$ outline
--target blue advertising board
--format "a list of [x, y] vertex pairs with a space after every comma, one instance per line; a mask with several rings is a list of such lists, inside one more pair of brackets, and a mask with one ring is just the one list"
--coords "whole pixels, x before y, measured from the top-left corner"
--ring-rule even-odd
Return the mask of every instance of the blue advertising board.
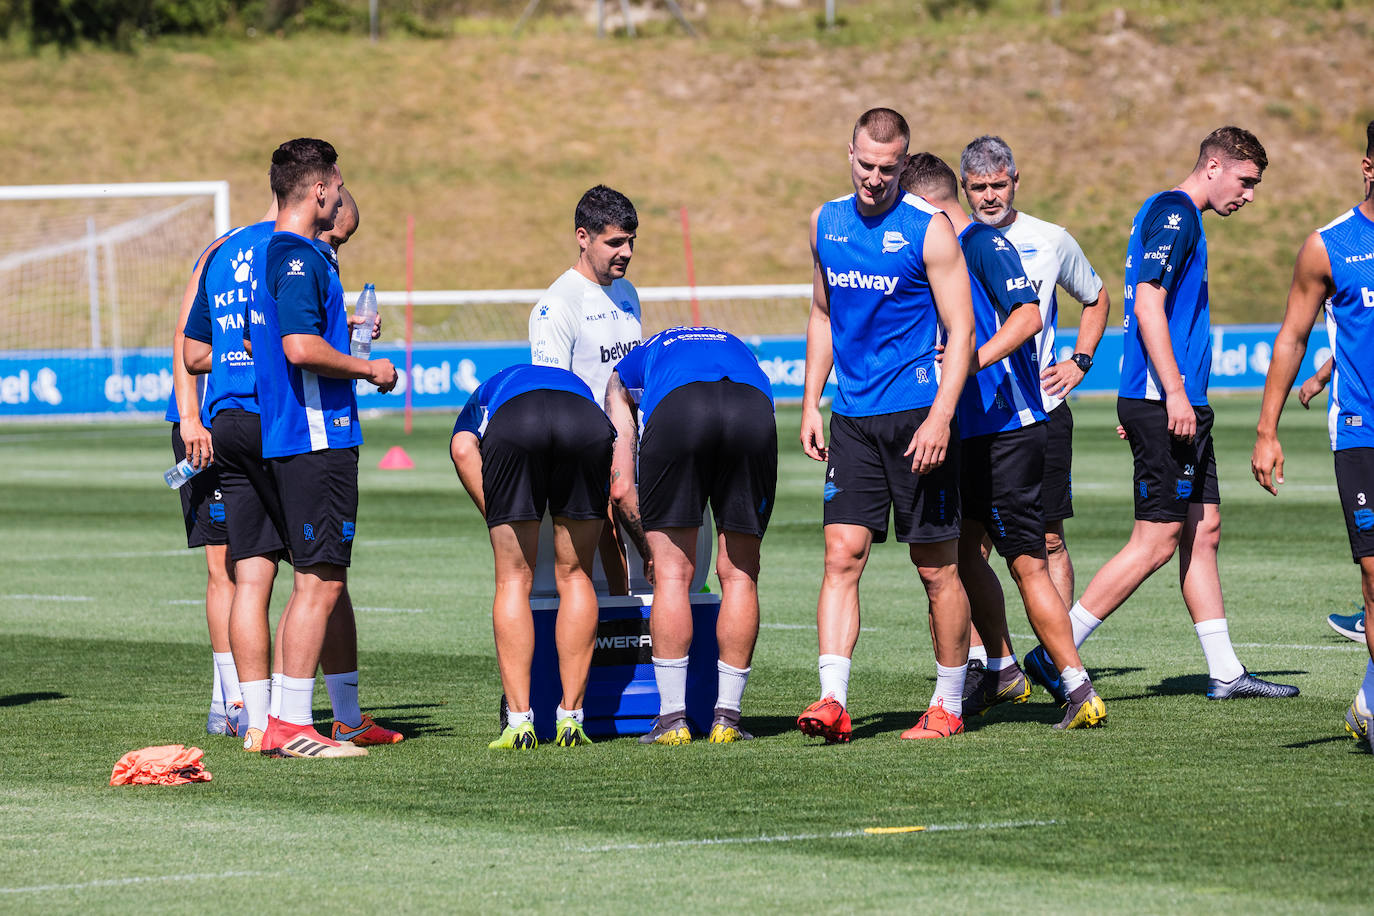
[[[172, 389], [170, 352], [166, 348], [117, 351], [86, 350], [0, 352], [0, 419], [97, 415], [113, 416], [162, 415]], [[366, 383], [358, 383], [360, 409], [400, 409], [406, 387], [410, 387], [413, 408], [458, 410], [481, 381], [509, 365], [529, 361], [529, 348], [526, 342], [421, 344], [413, 348], [411, 368], [392, 393], [383, 395]], [[1217, 392], [1262, 390], [1277, 325], [1215, 326], [1210, 390]], [[803, 337], [747, 338], [779, 401], [800, 400], [804, 384], [805, 342]], [[1075, 392], [1079, 394], [1113, 394], [1117, 391], [1122, 355], [1122, 336], [1119, 327], [1108, 330], [1096, 352], [1094, 368]], [[1321, 365], [1331, 354], [1324, 329], [1312, 332], [1303, 377]], [[373, 357], [387, 357], [403, 370], [406, 355], [400, 346], [378, 344]], [[1059, 336], [1059, 359], [1067, 359], [1074, 351], [1077, 329], [1063, 329]], [[833, 376], [826, 395], [833, 394]]]

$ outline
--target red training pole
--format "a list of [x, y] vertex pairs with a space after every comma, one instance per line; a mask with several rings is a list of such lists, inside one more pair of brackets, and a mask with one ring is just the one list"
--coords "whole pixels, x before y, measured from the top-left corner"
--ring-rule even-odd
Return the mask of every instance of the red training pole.
[[694, 265], [690, 237], [687, 207], [680, 207], [680, 214], [686, 262], [687, 277], [690, 293], [691, 313], [693, 326], [701, 326], [700, 310], [695, 288]]
[[412, 396], [413, 380], [412, 373], [413, 351], [413, 308], [414, 224], [413, 214], [408, 214], [406, 225], [406, 295], [405, 318], [405, 369], [406, 375], [404, 429], [406, 436], [412, 433]]

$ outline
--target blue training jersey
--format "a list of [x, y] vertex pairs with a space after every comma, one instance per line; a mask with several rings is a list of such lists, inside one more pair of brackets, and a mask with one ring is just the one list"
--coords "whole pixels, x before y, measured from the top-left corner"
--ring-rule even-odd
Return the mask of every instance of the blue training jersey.
[[537, 390], [565, 391], [584, 397], [592, 404], [596, 404], [591, 388], [571, 371], [558, 367], [523, 364], [505, 368], [480, 384], [459, 413], [453, 429], [453, 435], [466, 430], [482, 439], [490, 420], [505, 403], [520, 395]]
[[861, 216], [853, 193], [822, 205], [816, 229], [817, 252], [827, 290], [834, 366], [839, 391], [832, 406], [835, 413], [853, 417], [872, 416], [931, 406], [938, 390], [939, 374], [935, 358], [939, 322], [924, 263], [923, 248], [930, 219], [941, 212], [913, 194], [903, 194], [888, 211], [876, 216]]
[[353, 379], [329, 378], [291, 364], [283, 353], [282, 336], [299, 333], [318, 336], [339, 352], [349, 354], [349, 329], [342, 287], [335, 269], [309, 238], [280, 230], [255, 244], [252, 255], [255, 285], [251, 285], [249, 326], [255, 364], [265, 458], [280, 457], [333, 448], [348, 448], [362, 444]]
[[[180, 423], [179, 409], [176, 400], [176, 392], [174, 386], [169, 396], [168, 406], [164, 418], [167, 422]], [[234, 229], [217, 238], [198, 256], [192, 266], [194, 272], [195, 264], [200, 262], [211, 248], [239, 230]], [[208, 376], [203, 375], [196, 377], [198, 396], [203, 404], [207, 386]], [[173, 361], [180, 358], [178, 354], [172, 353]]]
[[695, 382], [711, 382], [725, 379], [754, 387], [773, 400], [771, 385], [750, 348], [730, 333], [713, 327], [675, 327], [657, 333], [620, 360], [614, 369], [627, 389], [640, 392], [639, 403], [642, 420], [646, 424], [658, 403], [674, 389]]
[[[958, 430], [963, 439], [1021, 428], [1046, 419], [1040, 395], [1036, 339], [1034, 335], [1008, 356], [971, 376], [961, 394], [956, 413]], [[1016, 249], [996, 228], [974, 221], [958, 235], [970, 278], [977, 344], [979, 348], [992, 338], [1015, 308], [1025, 305], [1039, 306], [1039, 298], [1027, 277]]]
[[1326, 326], [1334, 363], [1328, 398], [1328, 428], [1332, 450], [1374, 446], [1374, 364], [1370, 357], [1374, 344], [1374, 223], [1356, 206], [1318, 231], [1328, 254], [1335, 291], [1326, 304]]
[[1138, 283], [1157, 282], [1166, 292], [1164, 309], [1174, 354], [1191, 405], [1206, 406], [1212, 358], [1206, 243], [1199, 210], [1185, 192], [1173, 190], [1150, 196], [1138, 211], [1132, 226], [1125, 269], [1123, 359], [1119, 393], [1124, 398], [1163, 400], [1165, 396], [1157, 371], [1146, 352], [1135, 317], [1135, 294]]
[[243, 333], [251, 291], [253, 246], [273, 233], [273, 224], [270, 220], [233, 230], [203, 266], [196, 298], [190, 311], [185, 329], [185, 337], [212, 345], [212, 364], [201, 403], [201, 421], [208, 428], [217, 413], [224, 409], [237, 408], [253, 413], [259, 413], [256, 392], [256, 376], [253, 360], [243, 347]]

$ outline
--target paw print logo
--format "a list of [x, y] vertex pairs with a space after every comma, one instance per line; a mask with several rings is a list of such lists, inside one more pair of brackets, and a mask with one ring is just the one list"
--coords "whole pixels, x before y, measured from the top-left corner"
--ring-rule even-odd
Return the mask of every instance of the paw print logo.
[[303, 261], [298, 259], [294, 259], [289, 262], [289, 268], [292, 273], [300, 273], [303, 269]]
[[250, 248], [247, 252], [239, 250], [236, 257], [231, 260], [231, 267], [234, 272], [234, 278], [236, 283], [242, 283], [248, 280], [251, 270], [252, 251]]
[[1179, 228], [1181, 221], [1181, 215], [1177, 213], [1173, 213], [1168, 216], [1169, 228], [1174, 229]]

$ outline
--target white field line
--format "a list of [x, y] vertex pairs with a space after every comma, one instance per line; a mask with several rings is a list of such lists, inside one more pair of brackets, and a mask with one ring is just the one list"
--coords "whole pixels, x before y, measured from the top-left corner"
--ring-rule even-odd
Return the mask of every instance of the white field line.
[[93, 597], [77, 595], [49, 595], [27, 594], [7, 594], [0, 595], [0, 599], [13, 600], [59, 602], [68, 603], [93, 601]]
[[1359, 652], [1365, 653], [1369, 650], [1364, 646], [1351, 642], [1345, 645], [1318, 645], [1284, 644], [1246, 643], [1233, 643], [1235, 647], [1247, 648], [1280, 649], [1324, 651]]
[[227, 879], [259, 875], [261, 872], [237, 871], [215, 874], [191, 874], [119, 878], [67, 884], [56, 884], [15, 887], [0, 887], [0, 894], [45, 893], [59, 891], [119, 887], [158, 882], [184, 882]]
[[417, 614], [428, 613], [427, 609], [417, 608], [401, 608], [354, 605], [356, 611], [387, 613]]
[[[838, 839], [879, 836], [883, 834], [871, 834], [862, 829], [825, 833], [777, 835], [768, 835], [753, 837], [736, 837], [605, 845], [579, 848], [580, 852], [602, 852], [709, 846], [791, 842], [822, 839]], [[997, 830], [1055, 825], [1057, 820], [1028, 820], [969, 824], [927, 825], [907, 832], [914, 833]]]
[[174, 599], [167, 601], [167, 605], [201, 605], [205, 603], [205, 598], [197, 598], [195, 599]]
[[[759, 627], [765, 629], [788, 630], [816, 630], [816, 624], [796, 624], [765, 622], [760, 622]], [[880, 628], [872, 627], [864, 627], [860, 626], [860, 632], [875, 632]]]
[[193, 558], [204, 555], [199, 549], [182, 548], [178, 549], [155, 551], [133, 551], [102, 553], [75, 552], [12, 557], [10, 563], [52, 562], [56, 561], [67, 562], [75, 560], [128, 559], [162, 558], [167, 557], [184, 557]]

